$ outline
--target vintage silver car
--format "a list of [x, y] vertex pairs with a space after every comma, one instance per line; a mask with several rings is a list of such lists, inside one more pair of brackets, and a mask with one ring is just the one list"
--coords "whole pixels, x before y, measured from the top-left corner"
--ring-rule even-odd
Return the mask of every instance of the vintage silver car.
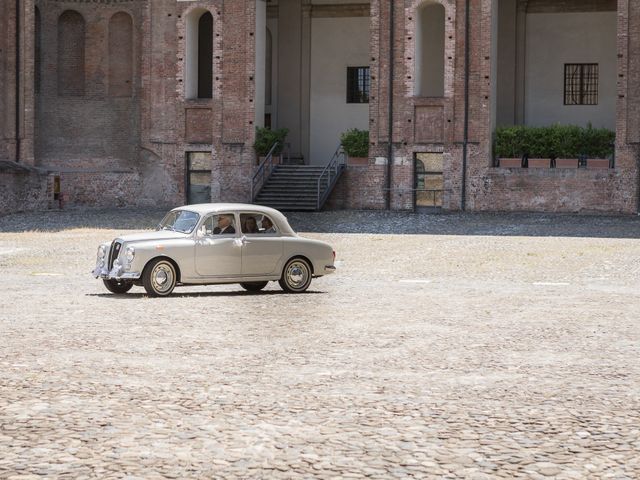
[[275, 209], [247, 204], [199, 204], [175, 208], [166, 215], [154, 232], [121, 236], [98, 247], [96, 268], [92, 271], [95, 278], [102, 278], [107, 289], [114, 293], [127, 293], [134, 285], [143, 286], [149, 296], [168, 296], [176, 286], [238, 283], [248, 291], [260, 291], [271, 281], [278, 281], [284, 291], [294, 293], [305, 292], [313, 277], [320, 277], [334, 272], [335, 253], [330, 245], [323, 242], [300, 237], [293, 231], [284, 215]]

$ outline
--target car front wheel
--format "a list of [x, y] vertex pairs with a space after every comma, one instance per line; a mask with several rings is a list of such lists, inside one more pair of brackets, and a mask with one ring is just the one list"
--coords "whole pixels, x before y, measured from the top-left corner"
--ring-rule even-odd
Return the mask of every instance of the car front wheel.
[[311, 282], [312, 276], [312, 271], [308, 262], [301, 258], [295, 258], [288, 261], [284, 268], [282, 276], [279, 282], [280, 285], [283, 290], [290, 293], [301, 293], [307, 290]]
[[143, 275], [143, 285], [148, 295], [153, 297], [166, 296], [171, 294], [177, 282], [177, 276], [175, 266], [169, 261], [161, 257], [150, 262], [145, 269]]
[[103, 279], [103, 282], [106, 288], [111, 292], [115, 294], [123, 294], [128, 292], [132, 287], [133, 283], [128, 281], [122, 280], [107, 279]]
[[267, 286], [268, 282], [264, 281], [266, 282], [246, 282], [240, 283], [241, 287], [250, 292], [256, 292], [261, 290]]

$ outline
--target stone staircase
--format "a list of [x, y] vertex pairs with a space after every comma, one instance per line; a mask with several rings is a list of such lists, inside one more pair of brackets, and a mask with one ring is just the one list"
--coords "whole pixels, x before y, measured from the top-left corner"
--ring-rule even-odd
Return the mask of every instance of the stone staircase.
[[[266, 182], [256, 197], [254, 203], [286, 211], [312, 211], [319, 210], [323, 205], [318, 206], [318, 180], [325, 169], [324, 166], [290, 165], [278, 165], [274, 169]], [[326, 174], [321, 181], [321, 191], [325, 191], [328, 187]]]

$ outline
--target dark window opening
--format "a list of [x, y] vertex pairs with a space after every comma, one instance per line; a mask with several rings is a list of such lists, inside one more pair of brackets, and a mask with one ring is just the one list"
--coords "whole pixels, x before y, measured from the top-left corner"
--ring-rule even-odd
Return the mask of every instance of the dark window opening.
[[211, 152], [187, 152], [187, 176], [186, 181], [187, 203], [192, 204], [211, 202], [212, 158]]
[[198, 25], [198, 98], [212, 98], [213, 68], [213, 18], [211, 13], [207, 12], [200, 17]]
[[564, 69], [564, 105], [598, 105], [598, 100], [599, 67], [598, 64], [565, 64]]
[[85, 92], [85, 22], [82, 16], [76, 11], [68, 10], [59, 16], [58, 27], [58, 60], [57, 64], [58, 88], [58, 94], [61, 96], [84, 96]]
[[442, 153], [417, 153], [415, 159], [415, 206], [419, 208], [422, 207], [435, 207], [439, 208], [443, 206], [444, 181], [443, 166], [444, 157]]
[[133, 89], [133, 21], [130, 15], [124, 12], [120, 12], [113, 15], [109, 23], [109, 36], [108, 40], [109, 64], [109, 94], [112, 96], [131, 96]]
[[41, 22], [40, 11], [36, 6], [35, 11], [35, 34], [34, 57], [34, 79], [35, 93], [40, 93], [41, 83]]
[[370, 67], [347, 67], [347, 103], [369, 103], [370, 81]]

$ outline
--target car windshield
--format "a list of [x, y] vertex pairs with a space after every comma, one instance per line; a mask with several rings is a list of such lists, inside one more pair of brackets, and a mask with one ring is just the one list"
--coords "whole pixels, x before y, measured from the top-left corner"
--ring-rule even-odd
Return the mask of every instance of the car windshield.
[[158, 226], [158, 230], [168, 230], [186, 233], [191, 233], [197, 224], [199, 219], [199, 214], [195, 212], [184, 210], [175, 210], [168, 213], [160, 223]]

